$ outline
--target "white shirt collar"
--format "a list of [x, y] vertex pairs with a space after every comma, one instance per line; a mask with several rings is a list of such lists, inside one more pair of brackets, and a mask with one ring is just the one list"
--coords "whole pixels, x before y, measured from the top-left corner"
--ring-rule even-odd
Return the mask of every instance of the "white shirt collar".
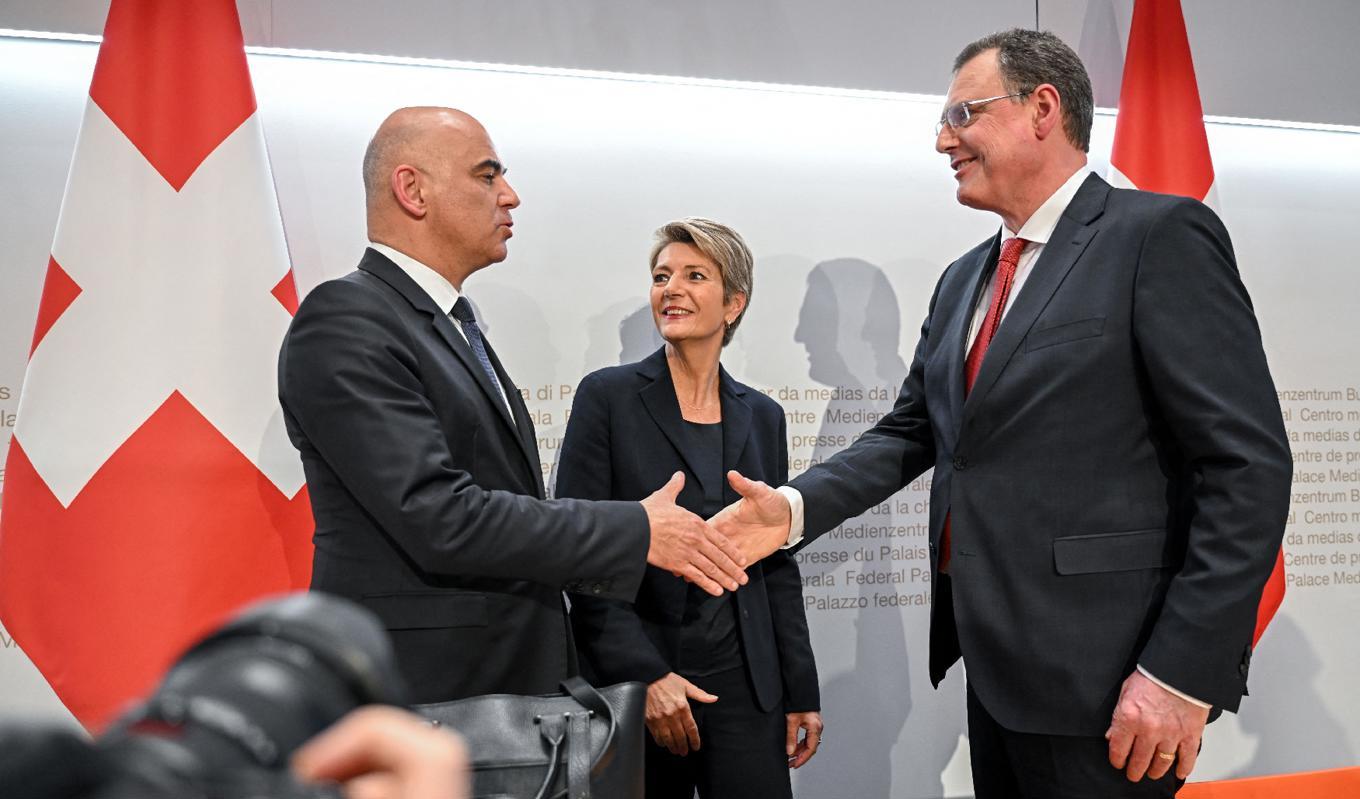
[[461, 293], [444, 277], [431, 268], [411, 257], [385, 244], [370, 241], [368, 246], [389, 259], [411, 278], [421, 289], [427, 293], [444, 314], [449, 314]]
[[1031, 242], [1045, 245], [1052, 235], [1062, 215], [1085, 180], [1092, 171], [1089, 165], [1084, 165], [1065, 181], [1031, 216], [1022, 226], [1018, 232], [1007, 231], [1007, 236], [1017, 236]]

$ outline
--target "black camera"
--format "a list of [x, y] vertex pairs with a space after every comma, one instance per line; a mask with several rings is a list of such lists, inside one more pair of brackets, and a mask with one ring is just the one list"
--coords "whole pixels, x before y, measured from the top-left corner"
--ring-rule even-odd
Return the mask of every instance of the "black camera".
[[37, 730], [14, 725], [0, 729], [0, 796], [10, 799], [280, 799], [339, 796], [333, 788], [298, 783], [288, 774], [288, 758], [298, 746], [361, 704], [402, 704], [402, 685], [387, 636], [371, 613], [345, 600], [314, 593], [300, 593], [253, 604], [196, 645], [173, 666], [151, 696], [120, 719], [92, 743], [67, 730]]

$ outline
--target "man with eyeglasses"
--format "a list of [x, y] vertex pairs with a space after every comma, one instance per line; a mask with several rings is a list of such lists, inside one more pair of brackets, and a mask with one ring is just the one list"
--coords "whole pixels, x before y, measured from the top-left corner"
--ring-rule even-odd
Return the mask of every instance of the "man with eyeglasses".
[[965, 661], [973, 780], [977, 797], [1171, 797], [1194, 767], [1205, 722], [1223, 709], [1235, 711], [1245, 690], [1257, 604], [1279, 549], [1288, 506], [1292, 461], [1250, 299], [1240, 280], [1227, 232], [1214, 213], [1195, 200], [1112, 188], [1086, 166], [1093, 104], [1089, 78], [1076, 54], [1052, 34], [1017, 29], [979, 39], [960, 52], [935, 141], [956, 176], [959, 203], [998, 214], [1004, 228], [948, 266], [936, 288], [914, 359], [893, 410], [850, 447], [777, 490], [733, 477], [744, 498], [713, 521], [751, 555], [806, 542], [883, 500], [932, 466], [931, 541], [933, 588], [930, 669], [934, 685], [960, 656]]

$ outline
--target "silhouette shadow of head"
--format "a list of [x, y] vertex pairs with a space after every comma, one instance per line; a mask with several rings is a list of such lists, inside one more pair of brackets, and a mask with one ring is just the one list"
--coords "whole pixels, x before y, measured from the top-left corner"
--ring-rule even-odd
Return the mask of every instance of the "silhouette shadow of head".
[[618, 363], [622, 364], [634, 362], [644, 359], [664, 343], [662, 338], [656, 328], [650, 305], [645, 304], [623, 318], [618, 325], [618, 334], [620, 347]]
[[[808, 617], [816, 636], [827, 642], [818, 649], [824, 716], [834, 742], [796, 776], [797, 794], [830, 799], [897, 796], [909, 784], [913, 797], [941, 796], [941, 774], [956, 749], [963, 722], [958, 696], [925, 691], [915, 697], [911, 674], [924, 674], [929, 608], [880, 606], [881, 595], [927, 591], [929, 585], [899, 586], [864, 580], [846, 594], [848, 571], [885, 573], [922, 564], [894, 553], [908, 545], [909, 539], [870, 539], [847, 535], [841, 539], [825, 538], [812, 547], [845, 551], [849, 557], [838, 566], [804, 563], [804, 574], [835, 574], [842, 583], [825, 594], [858, 602], [858, 610], [811, 610]], [[812, 459], [825, 460], [841, 448], [820, 442], [851, 439], [869, 426], [863, 410], [875, 416], [889, 409], [891, 399], [873, 399], [865, 388], [892, 386], [885, 396], [893, 396], [908, 367], [899, 354], [901, 327], [898, 297], [882, 269], [862, 259], [842, 258], [820, 262], [810, 271], [794, 337], [806, 349], [810, 379], [837, 391], [826, 407]], [[897, 529], [920, 520], [890, 503], [842, 524], [842, 531], [872, 527]], [[917, 729], [909, 745], [898, 749], [899, 739]], [[908, 638], [919, 644], [908, 648]]]
[[820, 262], [808, 275], [807, 288], [793, 338], [808, 351], [810, 378], [824, 385], [846, 387], [894, 384], [905, 376], [906, 366], [898, 352], [901, 330], [900, 313], [896, 294], [881, 268], [860, 259], [842, 258]]

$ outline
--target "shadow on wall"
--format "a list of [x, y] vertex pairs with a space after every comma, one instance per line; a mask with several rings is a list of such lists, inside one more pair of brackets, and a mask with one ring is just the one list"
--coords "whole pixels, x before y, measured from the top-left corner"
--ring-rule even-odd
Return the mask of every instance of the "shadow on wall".
[[811, 260], [794, 255], [757, 256], [754, 275], [754, 288], [748, 309], [732, 342], [723, 352], [723, 364], [736, 379], [758, 388], [776, 388], [797, 382], [802, 353], [794, 338], [799, 305], [802, 300], [805, 278], [814, 264]]
[[618, 364], [630, 363], [642, 360], [661, 347], [664, 342], [656, 328], [650, 305], [644, 304], [624, 317], [618, 324], [618, 338], [620, 347], [618, 358]]
[[[928, 583], [897, 585], [861, 582], [856, 597], [865, 606], [854, 611], [852, 625], [845, 625], [844, 611], [809, 611], [815, 642], [852, 634], [853, 650], [827, 646], [817, 652], [823, 682], [822, 708], [831, 742], [812, 762], [795, 773], [796, 794], [834, 799], [943, 796], [942, 774], [957, 748], [963, 729], [963, 703], [956, 690], [924, 691], [913, 701], [913, 688], [925, 685], [929, 606], [881, 607], [874, 595], [929, 592]], [[908, 367], [899, 354], [901, 326], [898, 297], [881, 268], [860, 259], [844, 258], [821, 262], [809, 272], [794, 337], [807, 351], [809, 378], [838, 392], [823, 412], [818, 436], [855, 436], [870, 426], [860, 411], [875, 419], [888, 411]], [[853, 570], [892, 573], [924, 562], [903, 559], [901, 549], [925, 544], [925, 538], [827, 538], [810, 545], [814, 548], [840, 548], [874, 555], [872, 563], [850, 559], [847, 566], [803, 564], [804, 576]], [[920, 514], [901, 513], [892, 501], [842, 525], [842, 530], [866, 526], [904, 528], [924, 520]], [[839, 448], [816, 447], [813, 459], [825, 460]], [[890, 387], [884, 398], [870, 399], [869, 388]], [[899, 749], [898, 741], [905, 737], [910, 742]], [[856, 422], [836, 421], [849, 415]]]
[[867, 389], [872, 386], [897, 386], [905, 376], [908, 367], [898, 352], [901, 332], [900, 313], [896, 293], [880, 268], [860, 259], [844, 258], [819, 263], [808, 275], [806, 291], [793, 338], [806, 349], [809, 361], [809, 377], [824, 386]]
[[663, 342], [654, 325], [645, 294], [636, 299], [617, 302], [586, 319], [587, 344], [579, 372], [584, 375], [604, 366], [640, 361], [661, 346]]
[[[583, 374], [587, 374], [604, 365], [633, 363], [644, 359], [664, 343], [654, 324], [650, 305], [644, 301], [639, 308], [637, 301], [626, 301], [612, 305], [599, 314], [594, 315], [587, 320], [587, 346]], [[546, 483], [549, 496], [553, 495], [561, 452], [559, 448], [552, 454], [552, 465]], [[617, 358], [613, 358], [608, 354], [614, 352], [617, 341]]]
[[1323, 664], [1298, 624], [1286, 615], [1277, 615], [1265, 633], [1254, 657], [1250, 681], [1253, 686], [1270, 686], [1244, 698], [1239, 720], [1242, 731], [1257, 738], [1254, 757], [1233, 778], [1303, 771], [1321, 770], [1356, 765], [1358, 752], [1334, 714], [1340, 700], [1344, 708], [1344, 697], [1325, 697], [1314, 688]]

